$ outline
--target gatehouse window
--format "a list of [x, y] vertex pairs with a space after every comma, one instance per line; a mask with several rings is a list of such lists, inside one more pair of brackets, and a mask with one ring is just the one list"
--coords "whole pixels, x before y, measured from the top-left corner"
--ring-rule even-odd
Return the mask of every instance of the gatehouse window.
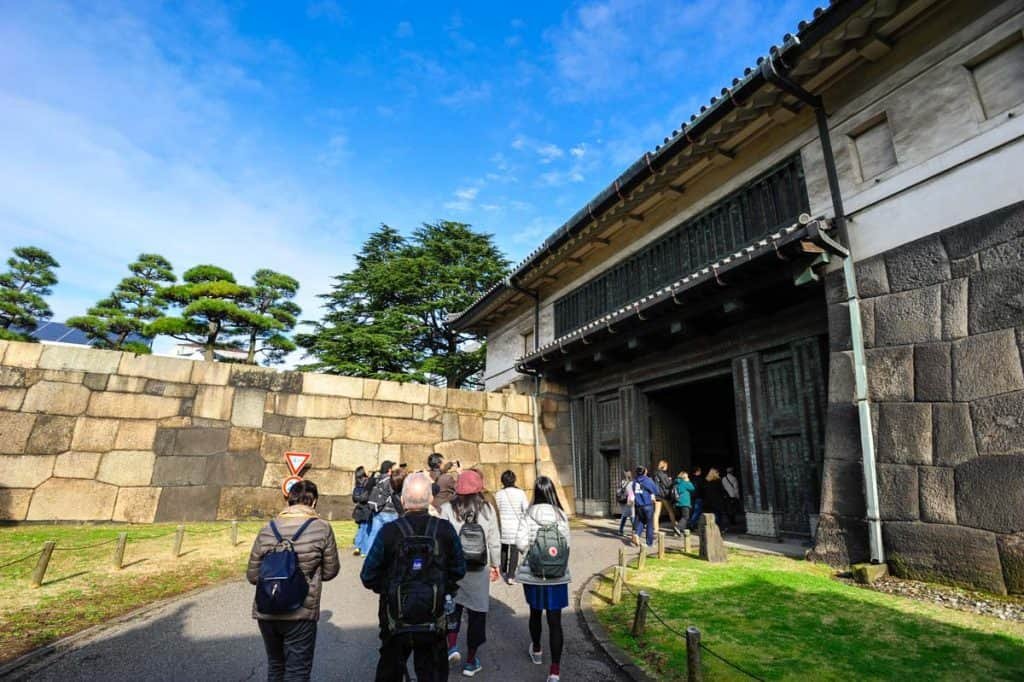
[[897, 159], [888, 118], [884, 112], [873, 117], [863, 124], [854, 132], [850, 134], [853, 155], [855, 156], [861, 182], [867, 181], [877, 177], [887, 170], [897, 165]]
[[983, 53], [967, 64], [986, 119], [990, 119], [1005, 112], [1024, 101], [1024, 34], [1017, 32]]

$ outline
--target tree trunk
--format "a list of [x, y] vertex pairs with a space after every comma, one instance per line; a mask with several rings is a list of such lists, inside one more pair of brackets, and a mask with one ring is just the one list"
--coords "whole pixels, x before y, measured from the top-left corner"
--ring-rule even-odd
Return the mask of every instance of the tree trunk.
[[208, 332], [207, 342], [204, 346], [203, 353], [204, 361], [210, 362], [214, 360], [214, 352], [216, 341], [219, 331], [219, 323], [212, 321], [208, 322]]
[[249, 345], [247, 359], [247, 364], [254, 365], [256, 364], [255, 358], [257, 335], [255, 328], [250, 331]]
[[120, 334], [116, 344], [114, 350], [121, 350], [130, 332], [125, 332]]

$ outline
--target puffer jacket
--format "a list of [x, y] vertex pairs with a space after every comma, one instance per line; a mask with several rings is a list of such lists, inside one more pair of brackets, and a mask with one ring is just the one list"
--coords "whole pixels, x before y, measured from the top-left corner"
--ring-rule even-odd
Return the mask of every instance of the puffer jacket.
[[516, 535], [516, 545], [524, 557], [515, 578], [522, 584], [549, 584], [570, 583], [571, 575], [567, 567], [565, 576], [561, 579], [539, 583], [532, 575], [525, 559], [534, 541], [541, 526], [555, 523], [566, 542], [567, 547], [571, 547], [571, 532], [568, 517], [564, 511], [549, 504], [537, 504], [529, 507], [519, 528]]
[[528, 507], [528, 501], [524, 491], [516, 487], [506, 487], [494, 494], [500, 525], [500, 540], [502, 544], [512, 545], [516, 544], [516, 536], [521, 522]]
[[[254, 599], [253, 608], [253, 618], [263, 620], [319, 620], [322, 583], [336, 578], [340, 569], [339, 555], [333, 530], [329, 523], [321, 519], [313, 508], [305, 505], [294, 505], [287, 508], [278, 515], [274, 521], [283, 539], [290, 539], [307, 519], [316, 518], [303, 533], [295, 544], [300, 568], [309, 581], [309, 592], [301, 608], [293, 612], [282, 614], [264, 614], [258, 611]], [[251, 551], [246, 574], [248, 581], [253, 585], [257, 584], [262, 558], [276, 547], [277, 541], [268, 523], [257, 535]]]

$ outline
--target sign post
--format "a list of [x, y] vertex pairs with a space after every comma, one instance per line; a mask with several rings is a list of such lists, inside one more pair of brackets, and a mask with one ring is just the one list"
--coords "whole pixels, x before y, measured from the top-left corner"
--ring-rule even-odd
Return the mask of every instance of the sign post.
[[297, 482], [301, 480], [301, 473], [306, 466], [311, 457], [311, 453], [293, 452], [284, 452], [284, 458], [285, 462], [291, 474], [282, 483], [282, 491], [285, 497], [287, 497], [292, 486]]

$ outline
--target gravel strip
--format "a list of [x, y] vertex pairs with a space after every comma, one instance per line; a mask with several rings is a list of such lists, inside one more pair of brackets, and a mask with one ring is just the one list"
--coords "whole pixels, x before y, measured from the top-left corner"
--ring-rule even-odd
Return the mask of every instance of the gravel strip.
[[890, 577], [883, 578], [870, 585], [863, 585], [843, 576], [840, 580], [858, 587], [932, 603], [948, 608], [997, 618], [1002, 620], [1024, 622], [1024, 600], [1015, 597], [1003, 598], [959, 588]]

